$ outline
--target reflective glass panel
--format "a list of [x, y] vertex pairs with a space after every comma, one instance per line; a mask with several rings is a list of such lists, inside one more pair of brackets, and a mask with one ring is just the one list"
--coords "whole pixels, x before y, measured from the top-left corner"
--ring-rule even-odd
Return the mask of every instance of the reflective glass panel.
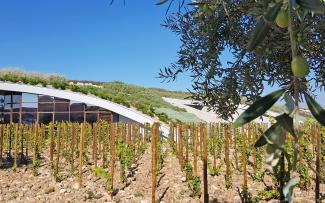
[[84, 113], [70, 113], [70, 121], [73, 122], [83, 122], [84, 120]]
[[91, 122], [96, 122], [97, 120], [97, 113], [86, 113], [86, 122], [93, 123]]
[[54, 111], [53, 104], [54, 103], [39, 103], [38, 107], [38, 111], [41, 112], [52, 112]]
[[84, 111], [84, 104], [82, 103], [72, 103], [70, 106], [70, 110], [71, 112], [74, 111]]
[[34, 94], [24, 93], [22, 93], [22, 102], [25, 103], [38, 103], [38, 95]]
[[52, 113], [39, 113], [39, 123], [42, 123], [47, 124], [51, 122], [52, 120]]
[[54, 101], [53, 97], [46, 95], [39, 95], [38, 98], [38, 102], [53, 102]]
[[22, 116], [22, 123], [27, 124], [35, 123], [37, 119], [37, 114], [35, 113], [23, 113]]
[[38, 103], [22, 103], [22, 112], [37, 112]]
[[66, 103], [55, 103], [55, 112], [67, 112], [69, 111], [69, 107], [70, 103], [64, 102]]
[[59, 122], [62, 121], [69, 121], [69, 113], [55, 113], [54, 118], [54, 120]]

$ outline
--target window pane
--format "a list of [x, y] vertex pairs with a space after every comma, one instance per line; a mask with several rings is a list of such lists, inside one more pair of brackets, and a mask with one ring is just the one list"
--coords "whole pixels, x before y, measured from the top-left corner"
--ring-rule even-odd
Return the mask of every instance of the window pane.
[[22, 112], [37, 112], [38, 103], [22, 103]]
[[98, 111], [99, 109], [99, 107], [98, 106], [88, 105], [87, 103], [86, 107], [86, 111]]
[[46, 95], [39, 95], [38, 98], [38, 102], [53, 102], [54, 101], [53, 97]]
[[22, 123], [27, 124], [35, 123], [37, 119], [37, 114], [35, 113], [23, 113], [22, 116]]
[[119, 122], [119, 114], [113, 113], [113, 122]]
[[91, 122], [96, 122], [97, 120], [97, 113], [87, 113], [86, 116], [86, 122], [93, 123]]
[[99, 111], [110, 112], [110, 111], [101, 107], [99, 107]]
[[53, 107], [53, 103], [39, 103], [38, 107], [38, 111], [41, 112], [52, 112], [54, 111]]
[[5, 104], [9, 104], [12, 103], [11, 99], [11, 95], [6, 95], [4, 96], [5, 102]]
[[70, 111], [84, 111], [84, 104], [82, 103], [72, 103], [70, 106]]
[[20, 104], [14, 104], [12, 105], [13, 109], [13, 112], [20, 112]]
[[59, 122], [62, 121], [69, 121], [69, 113], [55, 113], [54, 120]]
[[69, 111], [69, 107], [70, 103], [55, 103], [55, 112], [68, 112]]
[[84, 120], [84, 113], [71, 113], [70, 116], [70, 121], [73, 122], [83, 122]]
[[10, 115], [8, 114], [3, 114], [3, 123], [10, 123]]
[[21, 100], [21, 96], [19, 92], [19, 94], [16, 93], [16, 95], [13, 95], [12, 98], [12, 103], [19, 104]]
[[4, 107], [4, 112], [11, 112], [11, 108], [12, 110], [11, 106], [13, 105], [9, 104], [5, 104]]
[[38, 95], [34, 94], [24, 93], [22, 93], [22, 102], [25, 103], [38, 103]]
[[99, 119], [101, 120], [110, 121], [110, 115], [112, 115], [108, 112], [100, 112], [99, 115]]
[[52, 120], [52, 113], [39, 113], [39, 123], [42, 123], [47, 124], [51, 122]]
[[54, 97], [54, 101], [57, 102], [65, 102], [63, 103], [68, 102], [69, 104], [70, 100], [66, 99], [58, 98], [59, 97]]
[[19, 123], [20, 117], [19, 113], [13, 113], [12, 116], [12, 122], [17, 123]]

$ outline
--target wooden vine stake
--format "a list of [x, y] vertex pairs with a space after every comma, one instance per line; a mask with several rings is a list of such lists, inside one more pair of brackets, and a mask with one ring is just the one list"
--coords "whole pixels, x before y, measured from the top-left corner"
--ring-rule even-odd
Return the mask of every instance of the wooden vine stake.
[[70, 169], [74, 170], [74, 165], [75, 149], [75, 141], [76, 137], [75, 130], [75, 126], [73, 123], [71, 126], [71, 132], [72, 136], [71, 141], [71, 166], [72, 168]]
[[189, 138], [191, 134], [191, 132], [189, 126], [185, 126], [185, 145], [186, 143], [185, 148], [186, 149], [185, 154], [186, 154], [185, 157], [186, 162], [188, 162], [189, 158], [189, 148], [188, 150], [189, 146]]
[[207, 171], [207, 138], [206, 127], [203, 127], [202, 131], [203, 133], [202, 138], [203, 156], [202, 155], [203, 161], [203, 177], [204, 195], [204, 203], [208, 203], [209, 201], [208, 188]]
[[102, 126], [99, 122], [97, 128], [97, 133], [98, 137], [97, 135], [98, 143], [97, 141], [98, 145], [98, 152], [99, 158], [100, 160], [100, 156], [102, 152], [101, 144], [102, 142]]
[[20, 122], [19, 127], [18, 137], [20, 137], [20, 143], [21, 147], [20, 145], [21, 149], [20, 152], [21, 154], [22, 159], [23, 157], [24, 142], [23, 129], [23, 126], [24, 128], [23, 123], [22, 125]]
[[[184, 131], [185, 147], [185, 163], [188, 164], [189, 158], [189, 142], [190, 130], [189, 132], [190, 128], [186, 125], [183, 127], [185, 127]], [[187, 170], [185, 168], [186, 176], [186, 180], [190, 179], [189, 178], [189, 175]], [[185, 167], [187, 165], [184, 165], [184, 169]]]
[[225, 148], [225, 154], [226, 170], [226, 185], [227, 189], [231, 188], [231, 179], [230, 181], [231, 176], [230, 165], [230, 161], [229, 144], [230, 144], [229, 141], [229, 135], [228, 124], [225, 124], [224, 129]]
[[50, 124], [50, 160], [52, 167], [53, 165], [53, 134], [54, 126], [52, 121]]
[[56, 150], [56, 161], [55, 170], [55, 174], [58, 174], [58, 170], [60, 158], [61, 138], [61, 127], [60, 123], [57, 127], [57, 135]]
[[110, 128], [111, 139], [110, 140], [110, 159], [111, 157], [110, 165], [110, 181], [108, 190], [111, 191], [113, 191], [113, 186], [114, 188], [113, 182], [114, 178], [115, 160], [115, 146], [116, 132], [115, 123], [111, 123]]
[[151, 146], [152, 158], [151, 163], [152, 169], [151, 167], [152, 175], [152, 201], [153, 203], [156, 202], [156, 195], [157, 177], [157, 144], [159, 129], [159, 123], [154, 123], [152, 127], [152, 131]]
[[94, 166], [97, 167], [97, 125], [95, 122], [93, 125], [93, 144], [92, 157], [94, 161]]
[[315, 202], [317, 203], [321, 203], [320, 186], [320, 174], [321, 170], [320, 166], [321, 152], [321, 136], [322, 136], [320, 132], [319, 126], [318, 126], [315, 134], [316, 138], [316, 170], [315, 187]]
[[[257, 167], [256, 153], [256, 149], [255, 147], [251, 147], [253, 148], [253, 169], [254, 173], [256, 173]], [[252, 139], [252, 143], [255, 143], [256, 141], [256, 134], [257, 128], [256, 124], [253, 124], [253, 132]]]
[[213, 123], [211, 123], [210, 126], [210, 137], [212, 149], [213, 163], [214, 170], [216, 167], [216, 155], [215, 140], [215, 127]]
[[34, 150], [33, 159], [33, 163], [35, 164], [37, 159], [38, 141], [38, 124], [35, 123], [34, 132]]
[[243, 127], [241, 128], [242, 140], [242, 159], [243, 175], [244, 179], [243, 186], [245, 190], [249, 189], [247, 187], [247, 176], [246, 159], [246, 141], [245, 128]]
[[234, 148], [234, 151], [235, 165], [236, 170], [238, 170], [238, 161], [237, 146], [237, 129], [233, 129], [234, 143], [233, 141], [234, 146], [233, 144]]
[[172, 123], [170, 123], [170, 133], [169, 137], [170, 145], [173, 149], [174, 147], [174, 124]]
[[200, 157], [202, 161], [203, 159], [203, 140], [202, 142], [203, 138], [203, 128], [201, 123], [200, 125], [200, 132], [199, 141], [200, 153]]
[[83, 159], [84, 143], [84, 123], [81, 123], [80, 139], [79, 146], [79, 187], [82, 187], [82, 175]]
[[11, 140], [10, 125], [12, 124], [7, 124], [6, 127], [6, 139], [5, 143], [7, 143], [7, 152], [10, 158], [11, 156]]
[[130, 124], [126, 124], [128, 125], [127, 136], [127, 142], [128, 146], [131, 146], [131, 141], [132, 143], [131, 137], [132, 137], [131, 133], [132, 127], [131, 129], [131, 124], [129, 123]]
[[180, 123], [179, 128], [179, 161], [182, 171], [184, 168], [184, 164], [183, 149], [183, 139], [184, 141], [183, 134], [182, 126]]
[[15, 170], [17, 166], [18, 149], [18, 132], [19, 128], [18, 124], [15, 124], [15, 133], [14, 137], [15, 135], [14, 142], [14, 162], [13, 169]]
[[25, 153], [27, 158], [28, 158], [29, 150], [29, 138], [31, 134], [31, 124], [30, 126], [26, 126], [26, 132], [27, 130], [26, 135], [26, 150], [25, 148], [26, 152]]
[[8, 152], [10, 158], [11, 156], [11, 146], [12, 142], [11, 133], [11, 125], [13, 124], [8, 124], [7, 127], [7, 131], [8, 143], [9, 141], [8, 146]]
[[4, 125], [0, 124], [0, 161], [2, 161], [2, 160], [3, 156], [2, 158], [3, 150], [3, 126]]
[[102, 168], [105, 168], [106, 158], [106, 152], [105, 137], [105, 127], [106, 126], [102, 125]]
[[[42, 147], [44, 145], [46, 136], [45, 126], [43, 123], [41, 126], [41, 145]], [[40, 148], [41, 151], [41, 146]]]
[[194, 150], [193, 157], [194, 155], [193, 159], [193, 163], [194, 177], [197, 177], [197, 150], [198, 146], [197, 148], [198, 142], [198, 135], [199, 131], [198, 126], [195, 126], [194, 141], [194, 148], [193, 152]]

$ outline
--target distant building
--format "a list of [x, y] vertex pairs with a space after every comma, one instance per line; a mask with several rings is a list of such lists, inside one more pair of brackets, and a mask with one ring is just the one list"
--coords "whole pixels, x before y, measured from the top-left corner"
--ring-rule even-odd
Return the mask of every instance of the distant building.
[[[156, 121], [156, 120], [135, 110], [123, 106], [110, 101], [99, 98], [91, 95], [87, 95], [66, 90], [61, 90], [45, 87], [5, 82], [0, 82], [0, 123], [8, 123], [12, 122], [17, 123], [23, 123], [27, 124], [32, 123], [48, 123], [54, 121], [89, 122], [91, 123], [100, 120], [105, 120], [111, 122], [135, 122], [141, 124], [149, 123], [151, 124]], [[162, 125], [161, 129], [166, 136], [169, 131], [167, 126]]]

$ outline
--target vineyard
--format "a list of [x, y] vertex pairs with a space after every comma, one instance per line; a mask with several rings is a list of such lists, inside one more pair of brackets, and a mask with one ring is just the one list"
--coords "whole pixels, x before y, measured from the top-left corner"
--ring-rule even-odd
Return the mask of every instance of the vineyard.
[[[142, 125], [130, 123], [109, 123], [101, 121], [96, 123], [71, 123], [67, 122], [44, 124], [0, 124], [0, 150], [1, 170], [0, 191], [1, 201], [27, 202], [53, 201], [146, 202], [258, 202], [275, 201], [280, 198], [279, 189], [283, 183], [276, 176], [282, 177], [286, 171], [286, 167], [279, 167], [271, 173], [265, 169], [272, 165], [267, 156], [278, 156], [276, 153], [270, 155], [266, 147], [257, 147], [261, 135], [267, 127], [263, 124], [249, 124], [241, 128], [234, 129], [230, 124], [224, 123], [196, 124], [174, 123], [170, 124], [170, 135], [167, 139], [159, 133], [159, 123]], [[324, 198], [325, 184], [324, 180], [325, 172], [325, 129], [312, 122], [307, 122], [299, 127], [304, 133], [299, 142], [298, 168], [296, 176], [300, 178], [299, 186], [295, 191], [297, 202], [314, 202], [316, 198]], [[293, 152], [294, 143], [292, 137], [286, 136], [287, 141], [284, 147], [289, 154]], [[281, 155], [280, 161], [287, 157]]]

